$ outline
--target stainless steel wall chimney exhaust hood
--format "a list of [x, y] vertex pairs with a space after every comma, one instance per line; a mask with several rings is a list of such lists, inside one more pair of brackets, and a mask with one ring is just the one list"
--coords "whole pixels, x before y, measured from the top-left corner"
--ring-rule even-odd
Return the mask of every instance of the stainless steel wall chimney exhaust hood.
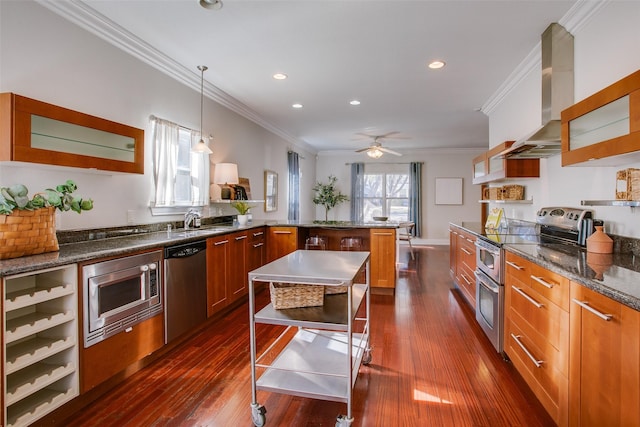
[[516, 141], [511, 147], [499, 154], [507, 158], [544, 158], [559, 154], [561, 150], [561, 128], [560, 117], [561, 111], [574, 104], [574, 37], [559, 24], [553, 22], [544, 32], [541, 37], [542, 93], [542, 126], [529, 135]]

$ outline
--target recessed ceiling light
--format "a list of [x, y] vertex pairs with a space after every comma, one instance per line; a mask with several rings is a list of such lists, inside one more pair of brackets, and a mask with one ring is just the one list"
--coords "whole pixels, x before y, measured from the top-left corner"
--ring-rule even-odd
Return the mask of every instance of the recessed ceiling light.
[[277, 80], [283, 80], [287, 78], [288, 76], [286, 74], [282, 73], [277, 73], [273, 75], [273, 78]]
[[299, 103], [295, 103], [291, 105], [293, 106], [292, 107], [296, 109], [299, 109], [303, 107], [303, 105]]
[[358, 100], [357, 100], [353, 99], [355, 100], [350, 101], [350, 105], [356, 106], [361, 104], [362, 103]]
[[212, 10], [218, 10], [222, 8], [223, 4], [222, 0], [199, 0], [199, 4], [204, 8]]
[[433, 60], [435, 61], [430, 62], [428, 66], [431, 69], [439, 69], [443, 68], [446, 64], [444, 61], [438, 60]]

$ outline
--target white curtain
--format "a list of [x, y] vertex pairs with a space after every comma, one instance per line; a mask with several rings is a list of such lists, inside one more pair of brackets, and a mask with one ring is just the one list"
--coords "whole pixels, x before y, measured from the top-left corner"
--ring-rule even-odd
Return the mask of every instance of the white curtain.
[[175, 185], [175, 179], [177, 171], [178, 145], [178, 137], [179, 125], [151, 116], [152, 128], [153, 152], [154, 181], [155, 185], [155, 198], [154, 205], [158, 207], [165, 206], [173, 206], [175, 203], [174, 193]]
[[[198, 206], [203, 206], [208, 203], [209, 195], [209, 154], [191, 151], [190, 159], [191, 161], [191, 199], [193, 205]], [[199, 132], [192, 130], [191, 133], [191, 147], [193, 148], [199, 142], [200, 138]]]

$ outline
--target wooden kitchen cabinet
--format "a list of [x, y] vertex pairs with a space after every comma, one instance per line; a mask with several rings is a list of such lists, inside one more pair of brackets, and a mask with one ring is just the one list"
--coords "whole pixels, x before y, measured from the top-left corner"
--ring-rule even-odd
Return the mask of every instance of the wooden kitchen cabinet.
[[481, 184], [513, 178], [537, 178], [540, 176], [539, 167], [539, 159], [506, 159], [500, 156], [500, 153], [513, 145], [515, 141], [505, 141], [473, 159], [473, 184]]
[[571, 282], [570, 350], [570, 426], [640, 426], [640, 312], [628, 307], [578, 284]]
[[161, 348], [164, 344], [164, 316], [160, 314], [130, 327], [128, 331], [119, 333], [82, 350], [82, 361], [81, 380], [83, 393], [97, 386], [153, 352]]
[[569, 280], [510, 252], [506, 252], [505, 267], [505, 318], [504, 351], [511, 360], [514, 366], [524, 379], [550, 415], [559, 426], [567, 426], [569, 417], [568, 399], [569, 387]]
[[640, 71], [637, 71], [566, 109], [561, 112], [562, 166], [616, 166], [640, 161]]
[[462, 294], [472, 307], [475, 309], [476, 305], [476, 283], [475, 278], [476, 260], [475, 235], [453, 226], [450, 226], [450, 274], [456, 285], [460, 290]]
[[249, 272], [260, 267], [266, 263], [266, 230], [264, 226], [259, 228], [248, 230], [249, 241], [248, 242], [248, 263], [247, 268]]
[[390, 229], [370, 229], [370, 282], [372, 287], [384, 288], [392, 290], [395, 289], [396, 261], [396, 229], [388, 228]]
[[299, 248], [298, 235], [298, 227], [276, 226], [268, 227], [267, 248], [267, 261], [269, 262], [273, 261], [298, 249]]
[[16, 161], [140, 174], [144, 174], [144, 130], [136, 128], [11, 93], [1, 93], [0, 98], [0, 161]]
[[231, 245], [229, 235], [222, 235], [213, 237], [207, 239], [207, 316], [209, 317], [218, 312], [228, 304], [227, 283], [231, 267]]
[[231, 264], [228, 270], [229, 274], [227, 282], [227, 293], [228, 303], [231, 303], [248, 294], [248, 234], [246, 230], [228, 235], [230, 243], [230, 259]]

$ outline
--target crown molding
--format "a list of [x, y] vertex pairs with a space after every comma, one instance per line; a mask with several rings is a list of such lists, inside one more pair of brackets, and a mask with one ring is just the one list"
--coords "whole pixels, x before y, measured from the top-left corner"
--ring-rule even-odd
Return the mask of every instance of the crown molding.
[[[504, 100], [522, 81], [530, 72], [540, 72], [541, 62], [541, 42], [538, 42], [532, 50], [507, 78], [491, 97], [481, 106], [481, 111], [487, 116], [491, 114], [497, 106], [501, 104]], [[600, 10], [611, 0], [578, 0], [558, 22], [561, 25], [570, 33], [574, 35]]]
[[[37, 3], [131, 55], [197, 92], [200, 92], [200, 74], [190, 70], [98, 12], [80, 0], [57, 1], [49, 0], [35, 0]], [[315, 149], [307, 143], [302, 141], [271, 123], [258, 114], [252, 109], [209, 82], [205, 80], [203, 90], [204, 96], [231, 110], [300, 148], [315, 153]]]

